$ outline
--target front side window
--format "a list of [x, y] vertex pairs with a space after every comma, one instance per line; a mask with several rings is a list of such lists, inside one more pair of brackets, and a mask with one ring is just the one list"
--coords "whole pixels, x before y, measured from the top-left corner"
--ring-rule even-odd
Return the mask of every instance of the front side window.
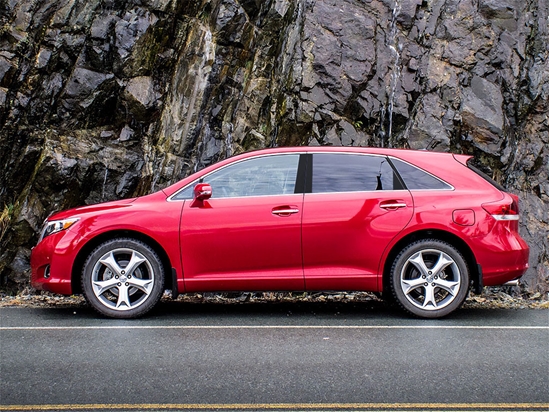
[[382, 156], [359, 155], [338, 153], [320, 153], [313, 155], [313, 166], [312, 189], [313, 193], [347, 192], [385, 190], [395, 190], [402, 189], [399, 181], [387, 159]]
[[193, 183], [175, 196], [173, 200], [192, 199], [194, 186], [198, 183], [209, 183], [212, 187], [212, 198], [244, 197], [255, 196], [266, 196], [290, 194], [294, 194], [300, 154], [290, 154], [260, 157], [246, 160], [225, 167], [212, 173]]

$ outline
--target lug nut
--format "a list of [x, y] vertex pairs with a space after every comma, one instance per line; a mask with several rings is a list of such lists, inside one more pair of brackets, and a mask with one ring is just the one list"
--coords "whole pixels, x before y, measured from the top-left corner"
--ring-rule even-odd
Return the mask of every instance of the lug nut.
[[124, 284], [127, 286], [129, 286], [129, 283], [127, 282]]
[[120, 277], [117, 275], [116, 274], [115, 279], [118, 279]]
[[124, 269], [123, 271], [122, 269], [121, 274], [124, 275], [125, 273]]
[[424, 275], [423, 274], [422, 279], [425, 279], [427, 277]]
[[118, 283], [117, 286], [121, 286], [121, 283]]
[[425, 284], [424, 282], [424, 286], [428, 286], [428, 285], [427, 281]]
[[130, 279], [131, 277], [131, 275], [128, 275], [127, 278]]

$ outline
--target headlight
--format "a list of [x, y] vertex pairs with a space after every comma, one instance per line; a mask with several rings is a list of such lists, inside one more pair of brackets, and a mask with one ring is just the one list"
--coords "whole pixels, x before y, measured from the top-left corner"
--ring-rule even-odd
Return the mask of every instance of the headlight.
[[38, 242], [39, 244], [41, 240], [50, 235], [67, 229], [79, 220], [79, 218], [72, 218], [68, 219], [50, 221], [46, 220], [42, 229], [40, 237]]

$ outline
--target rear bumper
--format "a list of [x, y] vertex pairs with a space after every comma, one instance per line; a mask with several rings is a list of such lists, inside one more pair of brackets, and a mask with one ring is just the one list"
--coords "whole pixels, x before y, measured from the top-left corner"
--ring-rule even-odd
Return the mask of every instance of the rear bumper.
[[525, 241], [516, 232], [509, 230], [505, 227], [496, 228], [480, 241], [474, 248], [477, 260], [482, 268], [484, 286], [492, 286], [501, 285], [518, 279], [525, 273], [529, 266], [528, 262], [529, 258], [529, 248]]

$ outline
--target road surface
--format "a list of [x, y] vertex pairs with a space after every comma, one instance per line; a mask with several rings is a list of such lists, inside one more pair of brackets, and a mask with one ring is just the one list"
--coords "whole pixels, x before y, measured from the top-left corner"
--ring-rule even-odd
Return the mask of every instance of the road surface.
[[140, 320], [114, 320], [103, 318], [86, 308], [0, 308], [0, 410], [362, 410], [549, 410], [549, 310], [461, 310], [444, 320], [422, 320], [409, 317], [401, 312], [368, 304], [318, 303], [259, 303], [238, 305], [174, 303], [163, 303], [150, 315]]

